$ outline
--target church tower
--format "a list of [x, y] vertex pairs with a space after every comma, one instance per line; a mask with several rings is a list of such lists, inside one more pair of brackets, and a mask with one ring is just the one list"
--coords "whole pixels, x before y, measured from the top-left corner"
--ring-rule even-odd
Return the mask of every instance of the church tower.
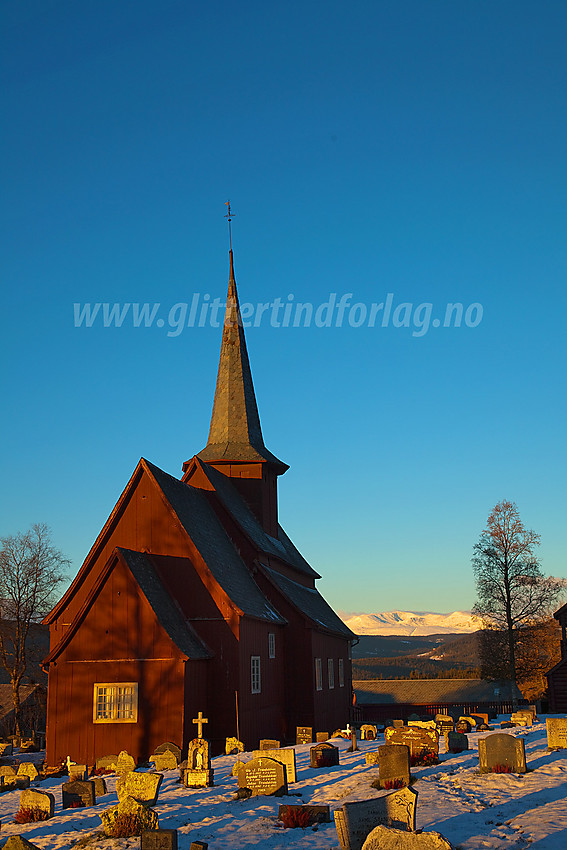
[[[241, 316], [234, 272], [233, 249], [229, 253], [229, 282], [214, 402], [207, 445], [197, 456], [229, 478], [251, 509], [266, 532], [273, 537], [278, 537], [277, 477], [290, 468], [269, 451], [264, 444]], [[183, 471], [188, 472], [191, 461], [185, 461]]]

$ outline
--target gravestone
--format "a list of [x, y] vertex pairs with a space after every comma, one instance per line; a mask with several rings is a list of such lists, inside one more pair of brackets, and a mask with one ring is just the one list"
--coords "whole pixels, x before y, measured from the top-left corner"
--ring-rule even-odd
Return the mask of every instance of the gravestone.
[[96, 805], [95, 784], [91, 781], [84, 781], [80, 780], [63, 783], [62, 788], [62, 808], [86, 807]]
[[351, 747], [352, 751], [356, 751], [358, 750], [357, 737], [356, 730], [352, 730], [350, 735], [351, 743]]
[[448, 714], [438, 713], [437, 713], [434, 718], [436, 723], [443, 722], [452, 723], [454, 722], [452, 716]]
[[391, 721], [391, 725], [395, 728], [401, 728], [405, 726], [404, 720], [400, 719], [394, 719]]
[[504, 733], [495, 733], [479, 740], [478, 745], [480, 773], [501, 772], [526, 773], [525, 745], [523, 738], [516, 738], [512, 735]]
[[23, 775], [17, 776], [12, 777], [12, 784], [15, 784], [16, 789], [26, 789], [30, 787], [30, 779], [28, 775]]
[[286, 776], [286, 770], [283, 764], [272, 759], [264, 757], [260, 757], [245, 764], [238, 772], [238, 788], [248, 788], [253, 796], [264, 795], [272, 795], [276, 796], [287, 795], [288, 791]]
[[0, 767], [0, 776], [9, 777], [16, 777], [16, 770], [10, 765], [4, 765]]
[[120, 774], [128, 773], [136, 769], [136, 762], [133, 757], [129, 755], [126, 751], [121, 751], [118, 756], [115, 767], [115, 773]]
[[316, 743], [320, 743], [328, 741], [330, 736], [329, 736], [328, 732], [323, 732], [319, 731], [321, 732], [316, 732]]
[[501, 728], [515, 728], [517, 724], [510, 722], [512, 721], [502, 721], [500, 725]]
[[240, 741], [235, 737], [227, 737], [225, 744], [225, 752], [227, 755], [232, 754], [238, 754], [244, 751], [244, 743]]
[[413, 727], [429, 729], [436, 729], [437, 727], [435, 720], [425, 720], [427, 721], [419, 720], [415, 721], [411, 720], [408, 720], [408, 726]]
[[134, 818], [138, 821], [142, 831], [154, 830], [159, 828], [159, 820], [157, 814], [148, 806], [146, 806], [129, 797], [127, 797], [117, 805], [103, 812], [100, 816], [105, 834], [111, 836], [114, 825], [119, 818], [124, 815]]
[[210, 765], [210, 745], [208, 740], [201, 737], [192, 740], [189, 744], [188, 749], [187, 768], [182, 770], [182, 778], [183, 784], [187, 787], [211, 787], [214, 783], [214, 772]]
[[313, 731], [312, 727], [302, 726], [296, 726], [296, 744], [299, 745], [299, 744], [312, 743], [313, 739]]
[[7, 850], [39, 850], [38, 846], [32, 843], [22, 835], [12, 835], [7, 840], [3, 846]]
[[410, 747], [410, 757], [416, 757], [425, 749], [432, 751], [437, 757], [439, 752], [439, 745], [438, 747], [439, 735], [435, 729], [425, 729], [417, 727], [406, 727], [396, 728], [390, 727], [385, 730], [385, 740], [387, 744], [404, 744]]
[[[381, 788], [388, 789], [408, 786], [410, 781], [410, 751], [408, 745], [394, 744], [386, 744], [378, 748], [379, 780]], [[401, 787], [398, 783], [402, 783]]]
[[367, 752], [365, 755], [365, 761], [366, 765], [373, 766], [379, 764], [379, 756], [378, 752]]
[[190, 850], [208, 850], [208, 842], [196, 841], [192, 842], [190, 846]]
[[378, 825], [383, 825], [409, 831], [415, 831], [415, 814], [418, 792], [408, 787], [373, 799], [358, 802], [346, 803], [334, 813], [335, 822], [341, 850], [361, 850], [365, 840], [371, 831]]
[[279, 740], [271, 739], [263, 739], [259, 741], [258, 750], [276, 749], [281, 749], [281, 744]]
[[35, 766], [32, 762], [22, 762], [19, 766], [17, 772], [17, 776], [25, 775], [29, 777], [30, 781], [36, 779], [39, 774]]
[[119, 802], [129, 797], [133, 799], [137, 802], [152, 807], [156, 805], [160, 786], [163, 780], [163, 774], [156, 772], [132, 772], [124, 774], [116, 780], [116, 791]]
[[28, 789], [30, 790], [23, 790], [20, 795], [19, 805], [20, 811], [27, 809], [38, 809], [46, 813], [49, 819], [54, 816], [55, 799], [52, 793], [36, 790]]
[[154, 763], [155, 770], [159, 771], [166, 770], [174, 770], [178, 769], [178, 760], [176, 754], [169, 750], [167, 750], [162, 753], [153, 755], [150, 760]]
[[177, 833], [177, 829], [158, 829], [154, 830], [141, 832], [140, 850], [177, 850], [178, 846]]
[[94, 785], [95, 797], [100, 797], [105, 795], [108, 793], [106, 783], [102, 776], [92, 776], [90, 780]]
[[363, 724], [361, 727], [361, 740], [375, 740], [377, 735], [377, 729], [375, 725], [369, 724]]
[[563, 717], [561, 718], [546, 718], [547, 740], [547, 747], [551, 750], [567, 748], [567, 717]]
[[470, 726], [472, 730], [476, 729], [477, 723], [477, 721], [474, 716], [470, 715], [461, 715], [459, 718], [458, 722], [462, 722], [463, 721], [467, 722]]
[[282, 820], [283, 817], [291, 812], [308, 812], [310, 816], [309, 821], [309, 825], [320, 823], [331, 823], [330, 812], [330, 807], [327, 805], [280, 805], [278, 812], [278, 820]]
[[408, 721], [418, 721], [421, 719], [420, 716], [415, 713], [413, 713], [408, 716]]
[[476, 720], [478, 726], [482, 724], [488, 725], [489, 721], [489, 717], [488, 713], [476, 712], [471, 712], [471, 716]]
[[182, 752], [180, 747], [176, 744], [172, 742], [165, 742], [160, 745], [156, 747], [153, 754], [158, 755], [165, 753], [167, 751], [173, 752], [179, 762], [180, 761]]
[[459, 732], [449, 731], [445, 736], [445, 744], [447, 752], [458, 753], [465, 751], [469, 749], [468, 739], [467, 735]]
[[466, 734], [472, 731], [472, 727], [468, 720], [460, 719], [455, 726], [455, 731], [462, 734]]
[[533, 722], [533, 716], [531, 711], [525, 711], [521, 710], [521, 711], [514, 712], [511, 716], [511, 721], [516, 724], [520, 726], [532, 726]]
[[252, 752], [252, 758], [257, 759], [263, 757], [273, 759], [283, 764], [286, 769], [286, 778], [288, 783], [294, 783], [297, 781], [296, 774], [296, 756], [295, 751], [292, 747], [269, 750], [257, 750]]
[[11, 743], [0, 743], [0, 757], [7, 757], [13, 755], [13, 747]]
[[116, 768], [116, 764], [118, 760], [118, 755], [112, 754], [110, 755], [104, 756], [97, 759], [95, 765], [95, 770], [108, 770], [114, 772]]
[[310, 748], [310, 766], [316, 768], [329, 767], [334, 766], [339, 764], [339, 748], [330, 743], [323, 742], [313, 747]]
[[364, 842], [362, 850], [454, 850], [453, 845], [438, 832], [426, 832], [414, 833], [390, 828], [381, 825], [374, 828], [369, 834]]
[[68, 770], [69, 776], [69, 782], [80, 781], [86, 780], [88, 776], [88, 772], [87, 765], [83, 764], [74, 764], [69, 766]]

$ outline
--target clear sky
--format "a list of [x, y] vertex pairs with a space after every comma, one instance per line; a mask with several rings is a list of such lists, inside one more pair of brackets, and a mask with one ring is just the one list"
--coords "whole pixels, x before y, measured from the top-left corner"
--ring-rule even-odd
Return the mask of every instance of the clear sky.
[[[234, 208], [233, 236], [239, 297], [254, 311], [247, 337], [266, 446], [291, 466], [280, 482], [280, 522], [323, 578], [319, 588], [340, 611], [468, 609], [475, 602], [470, 556], [493, 505], [504, 497], [517, 502], [523, 521], [542, 535], [542, 569], [565, 578], [565, 421], [567, 222], [567, 5], [559, 2], [419, 0], [286, 3], [162, 0], [5, 0], [0, 7], [2, 38], [2, 380], [0, 535], [46, 521], [76, 572], [142, 454], [172, 474], [207, 442], [221, 331], [182, 312], [198, 296], [198, 308], [225, 297], [227, 280], [226, 199]], [[135, 327], [131, 305], [120, 326], [104, 327], [103, 306], [87, 328], [84, 304], [160, 304], [150, 327]], [[255, 309], [280, 298], [282, 305], [312, 304], [311, 325], [304, 321], [308, 308], [284, 325], [282, 311]], [[447, 303], [463, 304], [461, 327], [443, 327]], [[327, 303], [345, 296], [342, 326]]]

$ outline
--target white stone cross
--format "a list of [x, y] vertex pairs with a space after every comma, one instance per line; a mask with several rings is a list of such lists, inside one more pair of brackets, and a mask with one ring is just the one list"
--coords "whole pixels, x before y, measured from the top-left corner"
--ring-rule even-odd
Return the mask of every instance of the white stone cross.
[[203, 724], [208, 723], [208, 719], [203, 717], [202, 713], [200, 710], [198, 713], [198, 717], [192, 720], [193, 723], [198, 725], [198, 733], [197, 737], [202, 739], [202, 730]]

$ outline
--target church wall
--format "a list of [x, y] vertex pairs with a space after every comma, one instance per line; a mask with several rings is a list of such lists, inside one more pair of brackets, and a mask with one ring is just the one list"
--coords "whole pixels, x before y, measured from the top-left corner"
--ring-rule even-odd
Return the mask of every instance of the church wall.
[[[351, 719], [352, 713], [352, 696], [351, 663], [348, 656], [348, 642], [338, 637], [321, 633], [313, 630], [312, 635], [312, 648], [313, 658], [321, 658], [322, 678], [322, 689], [314, 691], [314, 724], [318, 730], [332, 732], [338, 728], [344, 728]], [[344, 685], [340, 688], [339, 677], [339, 658], [343, 659], [344, 679]], [[329, 659], [333, 660], [334, 687], [330, 689], [329, 674]]]
[[[291, 736], [286, 722], [285, 701], [285, 693], [286, 689], [295, 687], [295, 682], [286, 680], [285, 651], [284, 634], [288, 627], [250, 619], [241, 620], [240, 641], [239, 710], [240, 718], [240, 736], [247, 750], [257, 748], [260, 738], [272, 738], [284, 740]], [[251, 657], [260, 657], [260, 693], [252, 693]], [[274, 634], [275, 658], [269, 658], [269, 633]], [[232, 734], [236, 734], [232, 720]]]
[[[127, 569], [118, 560], [91, 608], [68, 645], [49, 669], [47, 749], [46, 762], [52, 766], [68, 755], [76, 762], [92, 765], [97, 757], [125, 749], [136, 758], [146, 758], [158, 744], [168, 739], [180, 744], [183, 733], [183, 713], [185, 669], [181, 654], [160, 625], [155, 614]], [[138, 687], [138, 722], [93, 722], [94, 684], [118, 683], [136, 683]]]

